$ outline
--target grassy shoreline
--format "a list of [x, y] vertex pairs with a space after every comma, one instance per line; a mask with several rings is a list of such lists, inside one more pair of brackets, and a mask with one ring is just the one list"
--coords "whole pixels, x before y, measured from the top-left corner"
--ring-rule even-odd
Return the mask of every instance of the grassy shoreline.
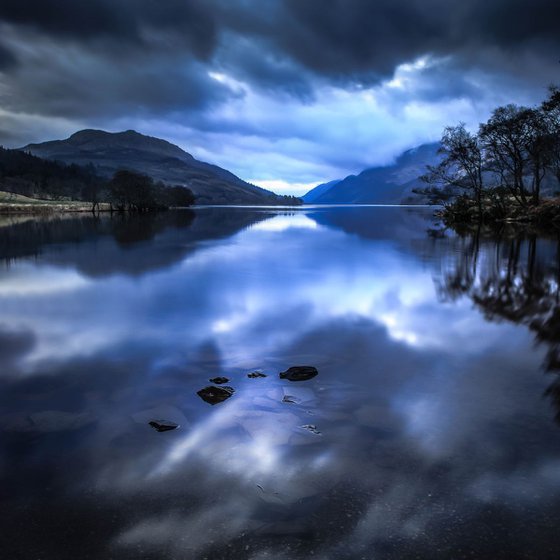
[[[0, 214], [44, 214], [74, 212], [92, 212], [92, 202], [68, 200], [45, 200], [32, 198], [7, 192], [0, 191]], [[109, 203], [101, 203], [98, 210], [101, 212], [109, 212], [111, 208]]]
[[[0, 214], [8, 215], [23, 214], [36, 214], [38, 215], [64, 213], [92, 213], [92, 204], [73, 204], [69, 203], [28, 205], [0, 203]], [[110, 212], [110, 208], [109, 205], [100, 205], [101, 207], [95, 212]]]

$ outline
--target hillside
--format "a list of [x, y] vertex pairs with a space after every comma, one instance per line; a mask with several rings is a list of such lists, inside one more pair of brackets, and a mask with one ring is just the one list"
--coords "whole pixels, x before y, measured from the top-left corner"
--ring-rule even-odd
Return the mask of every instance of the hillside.
[[434, 165], [437, 161], [438, 143], [423, 145], [405, 152], [392, 165], [369, 168], [356, 175], [351, 175], [339, 181], [333, 181], [317, 186], [302, 197], [306, 203], [329, 204], [396, 204], [404, 202], [421, 203], [422, 199], [413, 196], [412, 188], [425, 186], [418, 178], [426, 172], [426, 164]]
[[92, 190], [100, 188], [106, 183], [105, 179], [98, 176], [92, 166], [67, 165], [60, 162], [46, 160], [18, 150], [0, 148], [0, 191], [11, 193], [12, 199], [15, 195], [46, 200], [90, 200]]
[[228, 171], [214, 165], [200, 161], [177, 146], [161, 139], [144, 135], [131, 130], [125, 132], [111, 133], [100, 130], [82, 130], [65, 139], [27, 145], [21, 149], [34, 155], [51, 160], [56, 160], [71, 164], [87, 165], [91, 163], [99, 175], [109, 177], [118, 169], [127, 169], [146, 174], [155, 180], [170, 184], [186, 186], [194, 193], [198, 204], [282, 204], [288, 201], [271, 192], [245, 182]]
[[131, 171], [119, 171], [111, 178], [99, 176], [91, 163], [85, 166], [44, 159], [20, 150], [5, 149], [0, 146], [0, 192], [5, 193], [0, 196], [1, 211], [81, 211], [87, 207], [89, 211], [105, 209], [141, 211], [190, 206], [194, 201], [194, 196], [188, 188], [179, 186], [167, 185], [161, 182], [155, 183], [150, 177]]
[[320, 184], [315, 187], [309, 191], [302, 197], [303, 201], [307, 204], [315, 203], [319, 198], [323, 194], [332, 188], [332, 187], [340, 182], [340, 180], [333, 180], [328, 182]]

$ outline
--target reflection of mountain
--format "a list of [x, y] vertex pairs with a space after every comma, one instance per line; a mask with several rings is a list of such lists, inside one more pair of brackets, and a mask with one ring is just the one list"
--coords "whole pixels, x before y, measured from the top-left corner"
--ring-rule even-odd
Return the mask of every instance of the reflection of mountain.
[[346, 233], [359, 236], [365, 239], [389, 239], [402, 238], [408, 240], [415, 237], [424, 238], [426, 229], [431, 222], [433, 210], [412, 209], [389, 207], [381, 207], [376, 209], [374, 215], [369, 207], [354, 207], [332, 208], [327, 207], [314, 209], [306, 214], [321, 225], [342, 230]]
[[0, 261], [9, 262], [19, 258], [41, 255], [41, 259], [46, 262], [73, 266], [89, 276], [101, 276], [118, 273], [138, 275], [154, 269], [163, 268], [179, 261], [197, 248], [197, 242], [228, 237], [256, 222], [266, 219], [269, 215], [235, 208], [225, 213], [213, 208], [196, 212], [188, 210], [151, 214], [136, 215], [92, 216], [45, 218], [15, 222], [0, 229]]
[[253, 224], [262, 223], [263, 229], [279, 229], [284, 221], [302, 226], [315, 223], [366, 239], [378, 239], [389, 238], [407, 240], [424, 237], [425, 222], [431, 215], [431, 211], [408, 210], [401, 208], [379, 208], [376, 212], [377, 219], [373, 220], [371, 210], [367, 208], [346, 208], [332, 209], [327, 207], [310, 211], [299, 210], [295, 215], [291, 212], [234, 208], [212, 208], [137, 215], [103, 215], [96, 217], [89, 215], [65, 215], [61, 217], [11, 218], [0, 225], [0, 262], [39, 255], [44, 262], [73, 266], [89, 276], [101, 276], [118, 273], [137, 275], [153, 269], [163, 268], [181, 260], [187, 254], [194, 251], [198, 242], [228, 237]]
[[329, 204], [395, 204], [407, 201], [414, 203], [421, 202], [418, 197], [411, 197], [413, 188], [423, 186], [419, 177], [426, 172], [426, 165], [433, 165], [437, 160], [437, 151], [439, 144], [426, 144], [405, 152], [391, 165], [375, 167], [366, 169], [357, 175], [351, 175], [341, 180], [333, 181], [317, 186], [302, 197], [306, 203]]
[[147, 174], [157, 180], [189, 187], [197, 197], [197, 204], [276, 204], [279, 199], [274, 193], [247, 183], [230, 172], [215, 165], [199, 161], [180, 148], [164, 140], [143, 135], [131, 130], [125, 132], [111, 133], [99, 130], [82, 130], [66, 139], [27, 145], [22, 149], [42, 158], [83, 165], [92, 163], [99, 174], [109, 176], [119, 169], [128, 169]]
[[[533, 236], [488, 242], [475, 236], [462, 240], [463, 246], [456, 254], [455, 259], [438, 280], [438, 290], [442, 298], [453, 300], [468, 296], [490, 321], [506, 321], [526, 325], [535, 335], [536, 342], [546, 345], [546, 357], [543, 365], [547, 372], [560, 373], [560, 242], [537, 238]], [[551, 396], [557, 409], [557, 418], [560, 422], [560, 377], [548, 389], [547, 394]]]

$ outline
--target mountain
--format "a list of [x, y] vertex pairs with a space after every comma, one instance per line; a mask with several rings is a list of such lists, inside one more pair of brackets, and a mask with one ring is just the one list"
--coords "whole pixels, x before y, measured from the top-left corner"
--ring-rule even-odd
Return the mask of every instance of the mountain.
[[272, 192], [250, 184], [242, 180], [230, 172], [215, 165], [200, 161], [174, 144], [158, 138], [143, 135], [133, 130], [115, 133], [90, 129], [77, 132], [66, 139], [34, 144], [30, 144], [20, 149], [39, 157], [71, 164], [86, 165], [92, 163], [98, 175], [109, 177], [118, 169], [126, 169], [146, 174], [154, 179], [165, 183], [186, 186], [194, 193], [198, 204], [283, 204], [285, 200]]
[[304, 195], [303, 199], [306, 203], [329, 204], [396, 204], [404, 202], [421, 203], [422, 199], [413, 196], [412, 188], [425, 186], [418, 178], [426, 172], [426, 165], [435, 165], [438, 161], [437, 151], [440, 143], [423, 144], [400, 155], [392, 165], [369, 168], [356, 175], [351, 175], [342, 180], [325, 183], [316, 187]]
[[302, 198], [304, 202], [308, 204], [315, 203], [320, 196], [334, 186], [340, 182], [339, 178], [338, 180], [334, 180], [324, 183], [318, 185], [306, 193]]

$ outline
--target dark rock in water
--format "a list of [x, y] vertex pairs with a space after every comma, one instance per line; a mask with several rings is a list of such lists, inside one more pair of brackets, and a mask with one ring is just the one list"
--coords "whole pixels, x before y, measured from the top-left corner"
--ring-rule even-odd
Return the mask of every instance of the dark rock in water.
[[179, 424], [170, 421], [160, 420], [154, 420], [149, 422], [149, 425], [157, 431], [162, 432], [173, 430], [178, 428]]
[[267, 375], [259, 371], [255, 371], [250, 373], [246, 376], [249, 378], [262, 378], [267, 377]]
[[224, 377], [216, 377], [208, 380], [211, 382], [219, 385], [222, 384], [226, 383], [230, 380], [228, 378]]
[[279, 374], [280, 378], [289, 380], [290, 381], [302, 381], [310, 379], [318, 375], [318, 371], [315, 367], [311, 366], [294, 366]]
[[306, 430], [316, 435], [321, 435], [321, 433], [317, 428], [315, 425], [310, 424], [306, 424], [306, 425], [301, 426], [301, 428]]
[[283, 403], [287, 403], [296, 404], [300, 401], [295, 397], [290, 395], [285, 395], [282, 400]]
[[208, 386], [198, 391], [197, 394], [206, 402], [212, 405], [214, 405], [224, 401], [231, 397], [235, 391], [232, 387], [226, 386], [222, 387]]

